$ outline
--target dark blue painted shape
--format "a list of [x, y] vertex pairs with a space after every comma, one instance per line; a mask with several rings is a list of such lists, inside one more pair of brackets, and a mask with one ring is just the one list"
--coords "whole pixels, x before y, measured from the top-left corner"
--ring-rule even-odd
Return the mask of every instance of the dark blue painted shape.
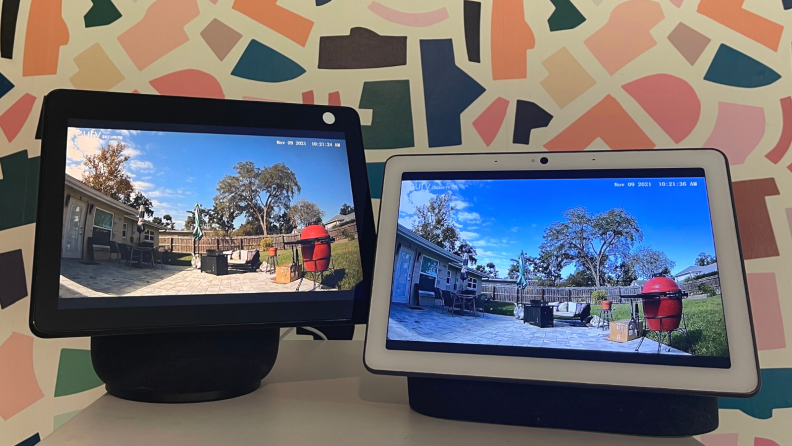
[[719, 398], [719, 409], [737, 409], [752, 417], [760, 419], [768, 419], [772, 417], [774, 409], [787, 408], [792, 407], [792, 368], [780, 368], [776, 369], [761, 369], [762, 385], [761, 389], [756, 396], [747, 399], [739, 398]]
[[440, 40], [421, 40], [420, 44], [426, 115], [429, 147], [436, 147], [460, 145], [462, 141], [460, 118], [460, 114], [484, 92], [485, 88], [455, 64], [453, 48], [453, 43], [450, 38]]
[[230, 75], [242, 78], [262, 82], [277, 83], [294, 79], [304, 74], [306, 70], [301, 66], [286, 56], [264, 44], [255, 40], [251, 40]]
[[14, 88], [14, 84], [7, 78], [1, 73], [0, 74], [0, 99], [12, 89]]
[[367, 163], [367, 169], [371, 198], [380, 199], [382, 194], [382, 185], [383, 181], [385, 164], [383, 161], [379, 163]]
[[786, 10], [792, 9], [792, 0], [782, 0], [783, 8]]
[[333, 0], [315, 0], [316, 7], [317, 6], [322, 6], [332, 1]]
[[39, 443], [41, 439], [39, 433], [37, 433], [32, 436], [24, 440], [16, 445], [17, 446], [33, 446]]
[[779, 80], [781, 77], [778, 73], [762, 63], [747, 55], [724, 44], [721, 44], [704, 78], [708, 81], [724, 85], [745, 88], [755, 88], [769, 85]]

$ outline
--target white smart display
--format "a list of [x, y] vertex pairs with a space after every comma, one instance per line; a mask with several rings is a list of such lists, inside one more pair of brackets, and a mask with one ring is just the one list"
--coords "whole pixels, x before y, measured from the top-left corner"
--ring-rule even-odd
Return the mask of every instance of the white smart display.
[[364, 359], [372, 372], [424, 376], [451, 376], [604, 386], [742, 397], [758, 391], [760, 378], [727, 161], [723, 153], [709, 149], [678, 150], [394, 156], [387, 161], [384, 175], [371, 306]]

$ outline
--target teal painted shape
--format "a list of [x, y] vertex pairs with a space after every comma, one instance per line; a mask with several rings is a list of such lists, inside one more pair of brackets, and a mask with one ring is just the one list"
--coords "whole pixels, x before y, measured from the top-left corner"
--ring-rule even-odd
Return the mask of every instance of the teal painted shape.
[[12, 89], [14, 88], [14, 84], [6, 77], [1, 73], [0, 74], [0, 99]]
[[550, 0], [556, 9], [554, 11], [548, 19], [549, 28], [551, 32], [556, 31], [574, 29], [586, 21], [585, 17], [574, 5], [570, 0]]
[[78, 410], [56, 415], [54, 418], [53, 430], [56, 430], [75, 416], [83, 409], [78, 409]]
[[62, 348], [60, 356], [54, 397], [57, 397], [79, 393], [101, 386], [103, 383], [93, 369], [90, 350]]
[[382, 192], [382, 186], [384, 174], [385, 163], [367, 163], [367, 169], [371, 198], [380, 199]]
[[26, 149], [0, 158], [0, 168], [3, 173], [3, 177], [0, 181], [0, 223], [0, 230], [8, 229], [36, 222], [36, 216], [38, 193], [38, 178], [40, 163], [39, 157], [29, 158]]
[[761, 369], [762, 386], [757, 395], [751, 398], [719, 398], [718, 403], [719, 409], [734, 409], [739, 410], [752, 417], [759, 419], [768, 419], [772, 417], [774, 409], [788, 408], [792, 408], [792, 368], [780, 368], [776, 369]]
[[123, 16], [111, 0], [91, 0], [93, 4], [92, 6], [84, 16], [84, 22], [86, 28], [109, 25]]
[[414, 133], [409, 80], [390, 80], [388, 81], [372, 81], [364, 82], [359, 105], [359, 109], [369, 109], [373, 110], [371, 125], [367, 126], [361, 126], [363, 141], [365, 149], [392, 149], [414, 147]]
[[722, 85], [744, 88], [756, 88], [772, 84], [781, 78], [780, 74], [753, 58], [725, 44], [721, 44], [704, 78], [705, 80]]
[[277, 83], [294, 79], [300, 76], [306, 72], [304, 68], [286, 56], [264, 44], [255, 40], [251, 40], [230, 75], [242, 78], [262, 82]]

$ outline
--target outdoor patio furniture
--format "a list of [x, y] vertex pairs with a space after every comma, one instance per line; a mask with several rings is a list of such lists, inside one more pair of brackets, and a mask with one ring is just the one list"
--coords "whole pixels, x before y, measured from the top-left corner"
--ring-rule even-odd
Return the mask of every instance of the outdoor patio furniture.
[[277, 268], [278, 262], [278, 258], [277, 251], [275, 255], [268, 255], [266, 263], [266, 271], [275, 274]]
[[153, 267], [155, 268], [157, 263], [159, 263], [161, 267], [161, 269], [164, 269], [163, 259], [164, 255], [164, 248], [160, 247], [158, 247], [153, 250], [152, 251], [152, 257]]
[[250, 271], [256, 271], [262, 263], [260, 260], [260, 254], [259, 250], [248, 251], [247, 259], [244, 264], [252, 269]]
[[564, 302], [558, 305], [553, 313], [554, 319], [567, 320], [575, 320], [586, 323], [590, 319], [591, 306], [589, 303], [573, 302]]
[[125, 244], [119, 244], [118, 246], [120, 254], [118, 261], [124, 260], [124, 265], [131, 263], [131, 248], [129, 245]]
[[483, 293], [479, 293], [481, 294], [476, 295], [473, 301], [473, 305], [474, 317], [476, 311], [480, 311], [483, 319], [485, 316], [485, 306], [487, 299], [487, 294]]
[[605, 329], [610, 327], [610, 323], [614, 321], [613, 314], [613, 308], [609, 309], [600, 309], [598, 314], [599, 320], [597, 324], [597, 328]]
[[441, 293], [443, 300], [444, 304], [443, 311], [448, 310], [453, 316], [453, 311], [455, 308], [459, 308], [461, 312], [463, 309], [463, 302], [458, 299], [458, 295], [447, 290], [442, 290]]
[[113, 241], [109, 241], [110, 253], [110, 260], [113, 260], [113, 254], [117, 255], [116, 256], [116, 261], [120, 260], [120, 253], [119, 248], [117, 243]]
[[152, 269], [154, 268], [153, 253], [154, 248], [145, 246], [133, 246], [131, 249], [131, 254], [130, 259], [129, 266], [132, 267], [132, 261], [136, 258], [135, 253], [137, 253], [137, 263], [138, 267], [142, 267], [142, 263], [144, 258], [148, 259], [148, 263]]
[[435, 305], [435, 301], [440, 300], [441, 302], [441, 307], [444, 303], [444, 302], [441, 291], [439, 288], [435, 287], [434, 289], [433, 308]]
[[540, 305], [530, 304], [523, 304], [523, 322], [541, 328], [554, 327], [554, 307], [547, 305], [540, 301]]
[[201, 254], [201, 265], [200, 269], [201, 273], [205, 272], [216, 276], [227, 275], [228, 273], [228, 257], [221, 252], [214, 251], [214, 255], [206, 254]]

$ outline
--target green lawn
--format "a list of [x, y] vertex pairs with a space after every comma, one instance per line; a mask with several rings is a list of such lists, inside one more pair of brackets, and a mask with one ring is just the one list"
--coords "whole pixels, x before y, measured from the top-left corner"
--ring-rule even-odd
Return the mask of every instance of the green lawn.
[[[333, 243], [331, 248], [332, 252], [333, 265], [335, 270], [335, 278], [326, 273], [322, 284], [329, 287], [335, 287], [337, 283], [342, 290], [352, 289], [352, 287], [362, 281], [362, 272], [358, 239], [341, 243]], [[281, 265], [292, 263], [292, 254], [290, 248], [278, 250], [278, 264]], [[262, 261], [266, 261], [266, 252], [262, 258]], [[309, 272], [308, 278], [312, 278]]]
[[[351, 288], [362, 280], [362, 274], [361, 263], [359, 253], [359, 244], [358, 240], [354, 240], [342, 243], [334, 243], [332, 246], [332, 255], [334, 267], [336, 273], [334, 277], [326, 273], [322, 284], [326, 286], [334, 288], [337, 284], [343, 290], [347, 290]], [[163, 254], [163, 263], [167, 265], [190, 266], [191, 264], [192, 255], [188, 253], [175, 253], [167, 252]], [[282, 249], [278, 251], [278, 264], [281, 265], [292, 263], [292, 255], [290, 249]], [[265, 251], [260, 257], [262, 262], [266, 262], [267, 254]], [[312, 278], [309, 273], [308, 278]]]
[[[722, 301], [720, 295], [703, 299], [684, 299], [683, 308], [687, 325], [689, 336], [697, 356], [728, 356], [728, 351], [725, 326], [724, 327]], [[512, 316], [514, 311], [514, 304], [502, 302], [490, 302], [485, 305], [485, 312], [495, 314]], [[685, 351], [690, 352], [690, 347], [681, 333], [673, 333], [671, 343], [672, 347]], [[630, 319], [629, 304], [614, 305], [614, 320], [620, 320]], [[593, 305], [591, 313], [596, 316], [599, 312], [600, 305]]]

